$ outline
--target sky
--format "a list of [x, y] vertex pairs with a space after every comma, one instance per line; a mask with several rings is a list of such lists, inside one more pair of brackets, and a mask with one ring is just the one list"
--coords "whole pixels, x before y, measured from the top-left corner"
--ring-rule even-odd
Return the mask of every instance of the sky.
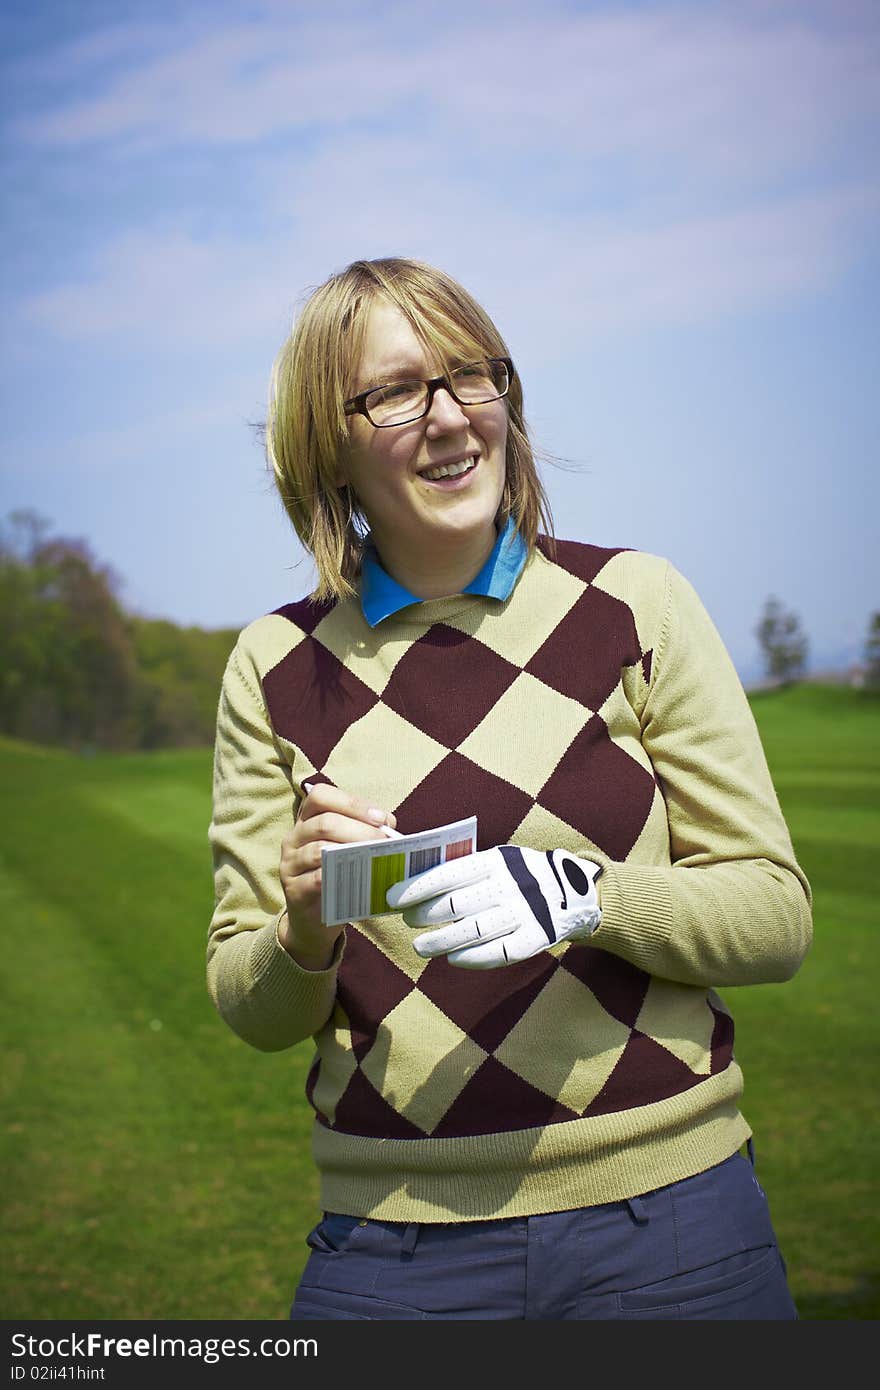
[[859, 659], [871, 614], [880, 608], [880, 7], [875, 0], [599, 0], [372, 3], [222, 0], [4, 0], [0, 17], [3, 188], [0, 518], [22, 508], [44, 516], [54, 534], [83, 538], [116, 572], [129, 610], [208, 628], [237, 627], [311, 590], [315, 573], [278, 503], [259, 439], [272, 363], [309, 291], [355, 258], [405, 254], [441, 267], [466, 285], [496, 321], [518, 369], [559, 537], [664, 554], [695, 584], [745, 681], [761, 674], [755, 626], [771, 593], [802, 619], [815, 673]]

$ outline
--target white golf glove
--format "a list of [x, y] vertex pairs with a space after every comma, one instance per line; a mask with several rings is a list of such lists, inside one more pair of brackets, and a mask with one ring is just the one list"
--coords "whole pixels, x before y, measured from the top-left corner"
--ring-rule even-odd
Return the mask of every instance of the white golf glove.
[[430, 958], [445, 954], [451, 964], [470, 969], [488, 969], [526, 960], [556, 942], [587, 939], [598, 927], [601, 917], [595, 885], [602, 868], [561, 849], [546, 852], [506, 845], [455, 859], [391, 886], [386, 895], [389, 908], [401, 911], [409, 927], [422, 927], [440, 923], [450, 924], [417, 936], [412, 943], [419, 956]]

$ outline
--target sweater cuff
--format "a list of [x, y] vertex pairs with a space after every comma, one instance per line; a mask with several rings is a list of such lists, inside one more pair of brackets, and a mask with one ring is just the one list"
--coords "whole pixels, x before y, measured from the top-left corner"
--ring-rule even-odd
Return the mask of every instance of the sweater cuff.
[[590, 940], [590, 944], [610, 951], [649, 973], [656, 973], [656, 958], [665, 948], [673, 927], [673, 912], [668, 869], [614, 862], [605, 863], [599, 883], [600, 889], [601, 923]]

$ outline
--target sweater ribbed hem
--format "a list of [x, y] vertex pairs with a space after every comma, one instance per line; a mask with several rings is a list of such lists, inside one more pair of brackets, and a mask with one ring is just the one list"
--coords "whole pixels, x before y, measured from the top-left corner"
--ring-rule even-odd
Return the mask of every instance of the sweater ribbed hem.
[[468, 1138], [409, 1140], [385, 1140], [340, 1134], [317, 1124], [312, 1148], [321, 1176], [320, 1204], [324, 1210], [393, 1221], [418, 1222], [453, 1222], [529, 1215], [623, 1200], [686, 1178], [726, 1160], [752, 1135], [736, 1104], [742, 1090], [741, 1069], [733, 1062], [725, 1071], [676, 1096], [650, 1106], [528, 1130]]

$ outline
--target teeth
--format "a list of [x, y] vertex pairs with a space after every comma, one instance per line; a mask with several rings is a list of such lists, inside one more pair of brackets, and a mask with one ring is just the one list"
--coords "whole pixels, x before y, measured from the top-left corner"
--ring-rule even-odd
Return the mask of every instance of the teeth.
[[473, 457], [458, 463], [445, 465], [422, 472], [422, 476], [430, 480], [434, 480], [449, 476], [450, 477], [458, 476], [467, 471], [475, 465], [475, 458]]

